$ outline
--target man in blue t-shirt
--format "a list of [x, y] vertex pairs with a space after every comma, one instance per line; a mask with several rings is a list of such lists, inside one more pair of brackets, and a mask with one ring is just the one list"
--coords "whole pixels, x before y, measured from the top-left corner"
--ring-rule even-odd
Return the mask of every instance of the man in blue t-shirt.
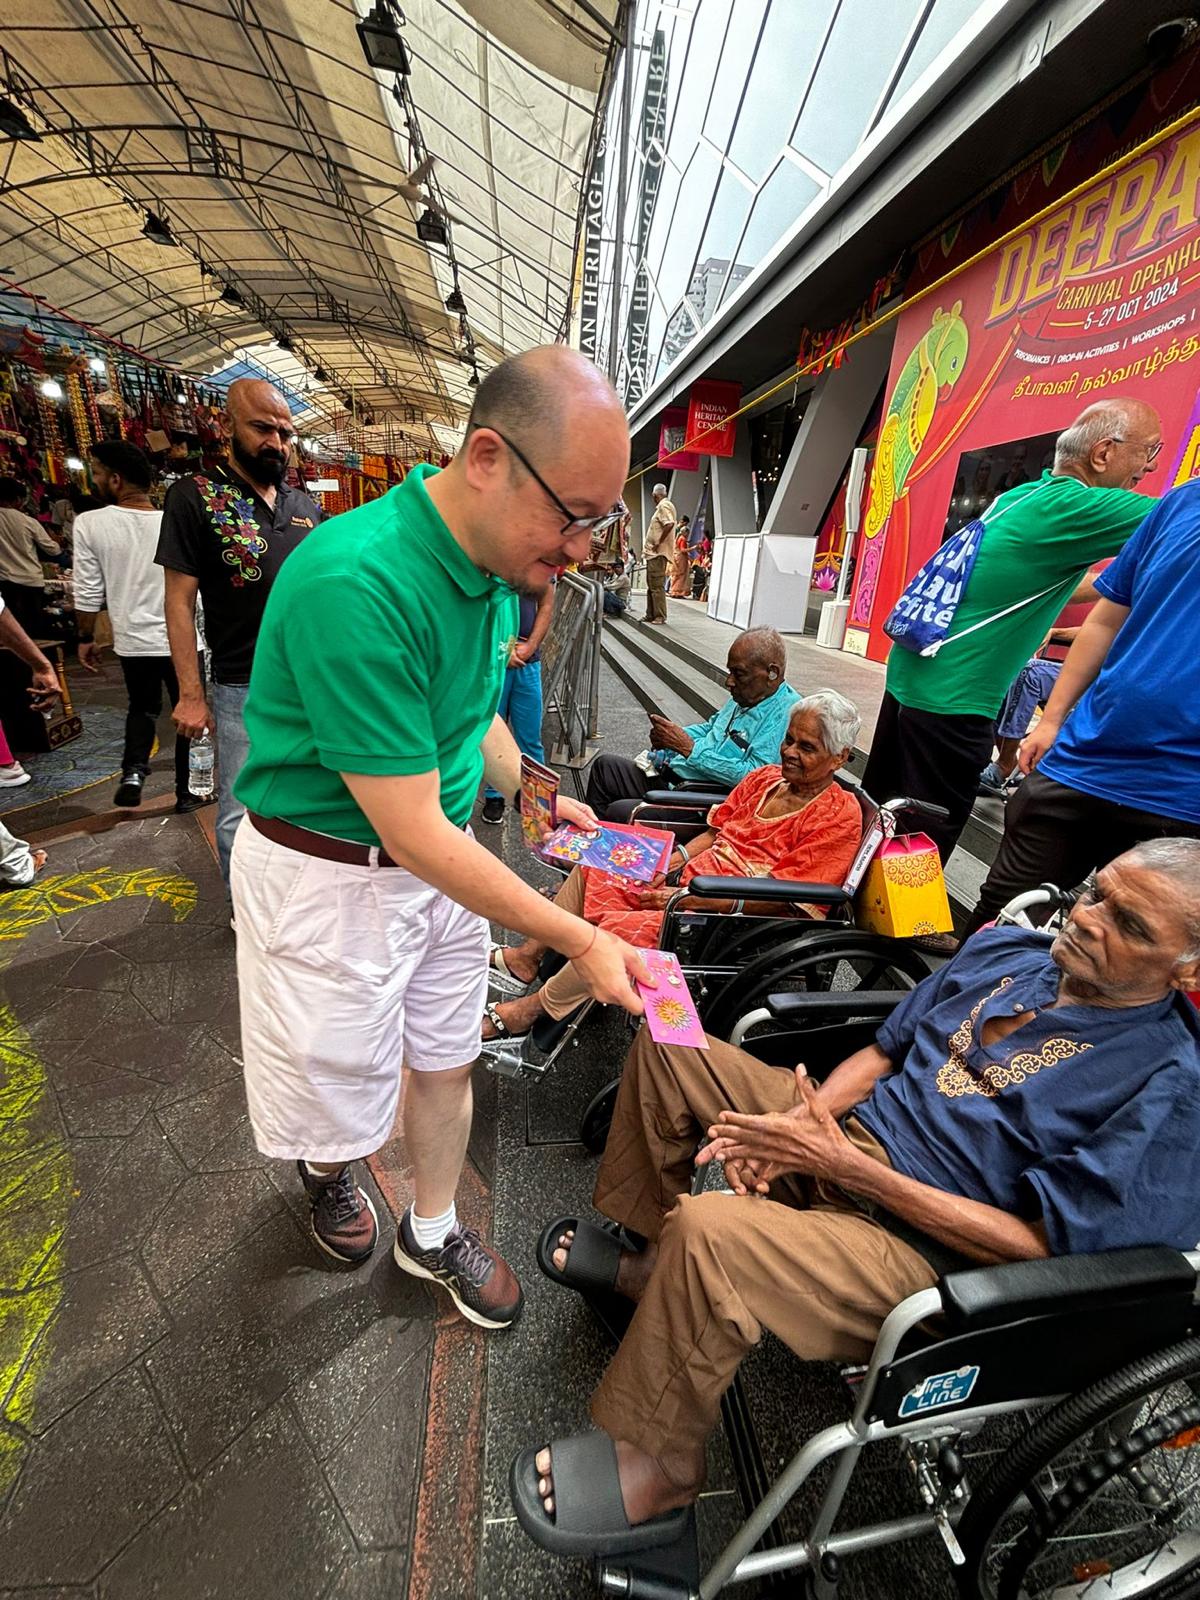
[[[545, 757], [542, 740], [543, 704], [541, 665], [541, 646], [552, 622], [557, 579], [537, 598], [522, 593], [519, 597], [520, 613], [517, 638], [512, 644], [497, 713], [509, 726], [520, 752], [544, 764]], [[490, 785], [486, 790], [481, 813], [482, 821], [495, 824], [503, 820], [506, 799]]]
[[1028, 776], [1007, 806], [1003, 839], [967, 928], [968, 935], [993, 918], [1012, 897], [1045, 882], [1072, 889], [1091, 871], [1142, 841], [1167, 836], [1200, 837], [1200, 698], [1195, 691], [1200, 636], [1200, 482], [1173, 489], [1157, 503], [1113, 563], [1094, 582], [1101, 597], [1073, 643], [1039, 724], [1022, 743], [1018, 761]]
[[[1200, 983], [1200, 840], [1172, 839], [1147, 843], [1107, 865], [1058, 936], [1009, 926], [983, 932], [902, 999], [871, 1045], [846, 1058], [819, 1087], [712, 1038], [705, 1051], [655, 1044], [642, 1029], [626, 1062], [593, 1203], [625, 1232], [574, 1217], [549, 1225], [547, 1270], [568, 1287], [610, 1286], [638, 1302], [636, 1315], [590, 1404], [594, 1421], [615, 1441], [621, 1497], [630, 1524], [656, 1516], [691, 1500], [703, 1481], [706, 1439], [742, 1358], [768, 1329], [804, 1360], [865, 1359], [890, 1309], [952, 1268], [1138, 1245], [1193, 1249], [1200, 1238], [1200, 1016], [1182, 992]], [[579, 1478], [558, 1483], [543, 1438], [517, 1463], [514, 1500], [519, 1520], [535, 1540], [555, 1549], [554, 1512], [573, 1518]], [[733, 1193], [690, 1194], [695, 1146], [708, 1131], [698, 1161], [722, 1160]], [[624, 1245], [631, 1231], [648, 1240], [640, 1253]]]

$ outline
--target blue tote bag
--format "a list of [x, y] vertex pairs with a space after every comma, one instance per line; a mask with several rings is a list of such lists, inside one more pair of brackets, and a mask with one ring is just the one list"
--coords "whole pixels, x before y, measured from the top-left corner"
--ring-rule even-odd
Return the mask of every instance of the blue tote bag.
[[934, 657], [946, 644], [984, 627], [1032, 603], [1058, 586], [1057, 582], [954, 634], [950, 632], [987, 528], [1010, 509], [1025, 502], [1052, 480], [1042, 479], [1026, 494], [996, 511], [995, 502], [946, 541], [910, 580], [884, 624], [884, 633], [900, 647], [925, 657]]

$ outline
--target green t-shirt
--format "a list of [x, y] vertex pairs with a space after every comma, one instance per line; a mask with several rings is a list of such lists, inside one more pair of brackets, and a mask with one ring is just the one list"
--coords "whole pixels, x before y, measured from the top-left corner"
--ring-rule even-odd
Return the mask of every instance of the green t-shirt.
[[420, 465], [384, 497], [321, 524], [290, 556], [273, 584], [257, 645], [245, 715], [251, 753], [235, 785], [235, 796], [251, 811], [367, 845], [381, 842], [338, 774], [411, 775], [438, 770], [443, 813], [458, 827], [468, 821], [484, 767], [480, 744], [496, 713], [509, 651], [517, 631], [518, 603], [515, 591], [475, 566], [452, 535], [427, 494], [424, 481], [435, 469]]
[[893, 643], [887, 661], [887, 689], [901, 705], [942, 714], [977, 714], [994, 718], [1013, 679], [1037, 649], [1087, 569], [1097, 561], [1116, 555], [1156, 502], [1134, 491], [1086, 486], [1073, 477], [1045, 473], [1037, 486], [1019, 485], [997, 497], [970, 577], [950, 630], [951, 636], [1048, 588], [1042, 597], [960, 639], [951, 639], [934, 657], [924, 658]]

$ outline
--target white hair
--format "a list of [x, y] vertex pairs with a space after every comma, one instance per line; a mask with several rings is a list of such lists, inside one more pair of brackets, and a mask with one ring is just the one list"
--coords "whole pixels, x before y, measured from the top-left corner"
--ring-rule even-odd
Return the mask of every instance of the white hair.
[[833, 689], [820, 689], [802, 697], [792, 706], [790, 715], [800, 712], [811, 712], [815, 714], [821, 727], [822, 740], [828, 753], [840, 755], [844, 750], [853, 749], [861, 728], [861, 719], [856, 707], [843, 695]]
[[666, 496], [668, 492], [667, 488], [665, 484], [660, 483], [655, 485], [652, 490], [652, 494], [656, 496]]
[[1200, 839], [1181, 837], [1169, 837], [1145, 841], [1132, 847], [1127, 853], [1141, 865], [1172, 880], [1179, 892], [1191, 947], [1181, 952], [1178, 959], [1181, 963], [1200, 959]]
[[1095, 447], [1105, 439], [1123, 440], [1134, 423], [1130, 407], [1120, 400], [1096, 402], [1079, 415], [1071, 425], [1057, 437], [1055, 453], [1055, 467], [1087, 461]]

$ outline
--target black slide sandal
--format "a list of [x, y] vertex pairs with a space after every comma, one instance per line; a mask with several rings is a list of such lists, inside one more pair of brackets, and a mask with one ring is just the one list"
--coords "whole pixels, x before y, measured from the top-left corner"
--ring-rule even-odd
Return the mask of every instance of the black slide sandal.
[[555, 1441], [550, 1446], [555, 1512], [548, 1516], [538, 1492], [537, 1449], [525, 1450], [514, 1459], [510, 1471], [510, 1494], [518, 1522], [529, 1537], [543, 1549], [562, 1556], [614, 1556], [673, 1543], [685, 1533], [691, 1508], [682, 1508], [640, 1524], [629, 1525], [621, 1494], [615, 1445], [607, 1433], [593, 1432]]
[[[636, 1309], [634, 1303], [616, 1291], [614, 1285], [620, 1257], [631, 1245], [618, 1225], [612, 1222], [596, 1223], [565, 1215], [546, 1225], [538, 1239], [536, 1253], [537, 1266], [551, 1282], [579, 1293], [615, 1345], [620, 1343]], [[553, 1264], [552, 1254], [562, 1234], [569, 1231], [576, 1233], [568, 1257], [567, 1271], [562, 1272]]]

